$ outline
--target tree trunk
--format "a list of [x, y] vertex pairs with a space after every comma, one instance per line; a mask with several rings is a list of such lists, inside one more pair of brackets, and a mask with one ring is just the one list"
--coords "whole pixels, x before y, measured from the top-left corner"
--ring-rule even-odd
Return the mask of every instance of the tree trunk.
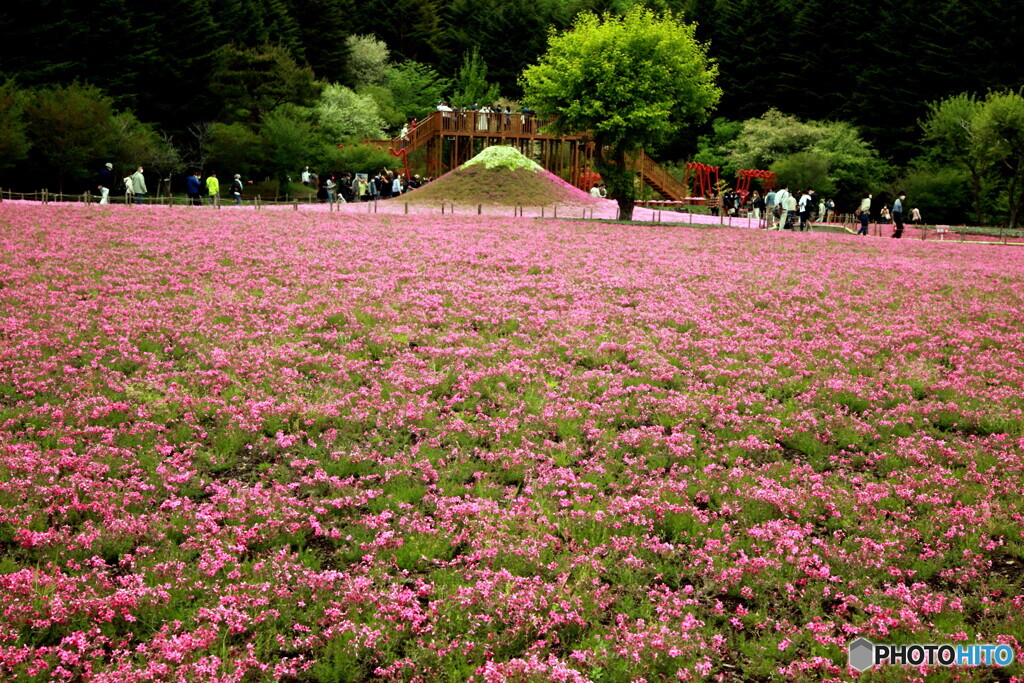
[[608, 159], [604, 145], [599, 138], [595, 138], [595, 151], [594, 164], [596, 169], [601, 176], [608, 188], [609, 197], [615, 199], [619, 208], [618, 220], [632, 220], [634, 204], [633, 177], [632, 172], [628, 170], [626, 162], [626, 152], [622, 150], [611, 150], [614, 155], [614, 160]]
[[634, 202], [632, 198], [619, 196], [617, 199], [619, 210], [619, 220], [629, 221], [632, 220], [634, 207]]
[[1013, 168], [1013, 175], [1009, 185], [1007, 195], [1008, 207], [1008, 227], [1011, 229], [1017, 229], [1019, 222], [1019, 216], [1024, 195], [1024, 183], [1021, 183], [1021, 173]]
[[973, 165], [968, 165], [972, 181], [972, 188], [977, 225], [981, 226], [985, 223], [984, 216], [984, 212], [981, 193], [981, 182], [980, 175]]

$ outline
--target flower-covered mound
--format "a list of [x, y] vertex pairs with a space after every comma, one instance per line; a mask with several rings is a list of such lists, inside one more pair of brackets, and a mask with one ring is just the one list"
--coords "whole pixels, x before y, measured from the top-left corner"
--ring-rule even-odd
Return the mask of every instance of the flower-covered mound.
[[422, 187], [402, 196], [401, 201], [413, 204], [437, 204], [442, 201], [465, 205], [475, 204], [505, 206], [521, 205], [530, 207], [563, 205], [578, 207], [603, 207], [610, 203], [605, 200], [595, 198], [546, 170], [514, 148], [507, 146], [491, 146], [455, 170]]
[[[997, 247], [722, 230], [699, 230], [526, 220], [50, 206], [34, 207], [0, 203], [0, 680], [111, 681], [599, 681], [849, 679], [848, 641], [1021, 644], [1024, 595], [1022, 520], [1024, 369], [1024, 273], [1016, 252]], [[1022, 675], [1016, 663], [1008, 669], [884, 669], [886, 679], [990, 680]]]

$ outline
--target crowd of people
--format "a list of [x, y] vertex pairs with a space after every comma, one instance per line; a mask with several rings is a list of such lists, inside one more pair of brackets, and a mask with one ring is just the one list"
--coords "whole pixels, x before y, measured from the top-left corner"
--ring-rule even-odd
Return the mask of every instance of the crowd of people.
[[[372, 201], [397, 197], [432, 180], [415, 174], [409, 179], [404, 173], [392, 171], [385, 167], [373, 173], [334, 173], [321, 176], [306, 167], [301, 176], [303, 185], [314, 191], [318, 202], [333, 203]], [[116, 182], [112, 163], [107, 162], [97, 174], [96, 186], [100, 204], [109, 204], [112, 192], [119, 186], [123, 189], [125, 201], [129, 203], [142, 204], [149, 193], [142, 166], [126, 173], [120, 182]], [[200, 170], [194, 170], [186, 177], [185, 192], [189, 204], [199, 206], [205, 203], [217, 204], [221, 201], [222, 190], [216, 171], [210, 171], [204, 179]], [[242, 205], [245, 185], [240, 174], [234, 174], [228, 191], [235, 205]]]
[[319, 202], [328, 203], [344, 203], [381, 200], [400, 196], [429, 182], [431, 178], [422, 178], [417, 173], [407, 178], [406, 174], [382, 168], [373, 174], [344, 172], [321, 176], [306, 167], [301, 176], [303, 185], [316, 190], [316, 197]]
[[[787, 185], [777, 189], [769, 189], [763, 196], [756, 190], [745, 196], [735, 191], [726, 192], [719, 198], [712, 198], [708, 205], [713, 215], [739, 216], [743, 214], [758, 221], [764, 221], [765, 229], [805, 231], [810, 229], [814, 221], [829, 222], [838, 219], [835, 200], [831, 197], [819, 197], [812, 188], [791, 192]], [[894, 225], [893, 238], [901, 238], [905, 227], [906, 192], [900, 192], [892, 206], [885, 204], [878, 211], [878, 223]], [[857, 235], [867, 235], [871, 217], [873, 194], [866, 193], [853, 213], [860, 225]], [[920, 224], [923, 219], [920, 210], [916, 206], [909, 211], [909, 223]]]
[[[713, 215], [746, 216], [763, 222], [764, 229], [804, 231], [810, 230], [814, 221], [829, 222], [838, 218], [834, 197], [818, 197], [813, 188], [791, 192], [787, 184], [777, 189], [769, 189], [762, 195], [757, 189], [745, 195], [733, 190], [709, 199], [708, 206]], [[408, 179], [405, 174], [382, 167], [373, 174], [348, 172], [320, 175], [306, 166], [301, 175], [302, 185], [315, 190], [318, 203], [345, 203], [382, 200], [400, 196], [429, 182], [431, 178], [421, 178], [417, 173]], [[221, 195], [220, 184], [216, 172], [211, 171], [203, 181], [201, 172], [197, 170], [186, 178], [186, 194], [191, 205], [202, 205], [206, 196], [212, 204], [218, 203]], [[891, 207], [885, 203], [878, 211], [878, 223], [894, 225], [893, 238], [901, 239], [905, 227], [906, 193], [900, 191]], [[149, 192], [140, 166], [122, 178], [126, 201], [141, 204]], [[107, 163], [98, 172], [97, 185], [101, 204], [108, 204], [115, 183], [112, 163]], [[865, 193], [853, 215], [859, 223], [858, 235], [867, 235], [871, 219], [873, 194]], [[231, 182], [230, 193], [235, 205], [241, 205], [244, 187], [240, 174], [235, 174]], [[607, 192], [603, 183], [595, 182], [589, 192], [593, 197], [607, 197]], [[921, 224], [921, 211], [915, 207], [909, 211], [909, 223]]]

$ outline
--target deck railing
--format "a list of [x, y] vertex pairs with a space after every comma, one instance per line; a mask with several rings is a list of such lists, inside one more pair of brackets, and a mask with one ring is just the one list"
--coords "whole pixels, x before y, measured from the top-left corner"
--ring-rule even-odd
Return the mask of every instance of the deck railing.
[[396, 151], [403, 148], [410, 152], [415, 150], [437, 135], [467, 135], [485, 137], [500, 137], [521, 138], [525, 137], [571, 139], [582, 139], [586, 136], [580, 134], [555, 136], [541, 132], [543, 128], [553, 122], [556, 117], [550, 116], [538, 116], [534, 114], [469, 111], [436, 111], [417, 123], [416, 127], [410, 130], [405, 137], [400, 136], [389, 140], [367, 140], [367, 143], [385, 146]]

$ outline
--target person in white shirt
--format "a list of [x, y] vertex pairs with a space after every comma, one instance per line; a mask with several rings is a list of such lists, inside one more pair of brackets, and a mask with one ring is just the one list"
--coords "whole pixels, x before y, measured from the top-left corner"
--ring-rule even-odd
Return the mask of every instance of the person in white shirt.
[[593, 197], [598, 198], [602, 197], [600, 189], [597, 183], [595, 183], [589, 193]]
[[779, 222], [774, 225], [774, 229], [779, 230], [785, 229], [789, 210], [787, 202], [792, 196], [788, 190], [788, 186], [783, 186], [776, 194], [775, 202], [780, 209]]
[[798, 206], [796, 197], [793, 195], [788, 193], [785, 199], [783, 214], [782, 218], [781, 218], [783, 229], [787, 228], [787, 222], [790, 216], [798, 211]]
[[807, 231], [811, 229], [810, 213], [813, 206], [814, 194], [813, 189], [809, 188], [801, 195], [799, 203], [800, 227], [800, 231]]
[[868, 235], [870, 218], [870, 211], [872, 195], [867, 193], [862, 200], [855, 214], [860, 223], [860, 227], [857, 232], [857, 235]]

